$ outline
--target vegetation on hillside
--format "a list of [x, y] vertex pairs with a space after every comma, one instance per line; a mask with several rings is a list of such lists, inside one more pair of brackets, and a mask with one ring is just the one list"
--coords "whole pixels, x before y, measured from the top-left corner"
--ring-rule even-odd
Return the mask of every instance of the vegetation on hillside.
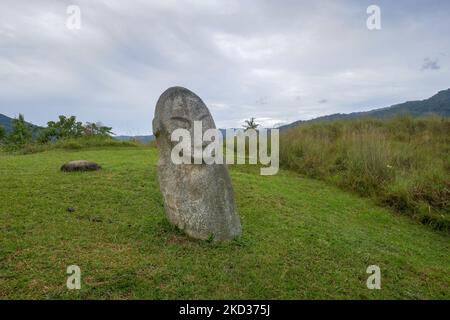
[[[391, 119], [374, 119], [368, 118], [321, 122], [311, 122], [286, 131], [281, 135], [280, 148], [280, 163], [282, 167], [315, 178], [325, 180], [347, 190], [355, 191], [361, 195], [375, 198], [379, 203], [411, 216], [437, 229], [450, 231], [450, 118], [434, 116], [414, 118], [409, 116], [398, 116]], [[141, 143], [135, 141], [119, 141], [111, 138], [112, 128], [97, 123], [88, 123], [84, 125], [73, 117], [60, 116], [58, 121], [51, 121], [36, 134], [34, 127], [27, 123], [22, 115], [12, 121], [12, 129], [9, 134], [3, 135], [0, 129], [0, 143], [3, 149], [27, 154], [52, 149], [74, 149], [117, 146], [137, 146]], [[248, 128], [257, 127], [256, 120], [252, 118], [246, 122]]]
[[64, 139], [74, 139], [79, 138], [85, 136], [92, 136], [109, 137], [112, 133], [112, 128], [104, 126], [100, 123], [91, 123], [89, 122], [84, 125], [80, 122], [76, 121], [76, 116], [66, 117], [61, 115], [57, 122], [52, 121], [48, 122], [47, 127], [40, 131], [38, 140], [42, 143], [47, 143], [53, 141]]
[[5, 134], [1, 137], [0, 142], [6, 146], [11, 149], [18, 149], [22, 148], [27, 144], [31, 142], [33, 137], [33, 128], [30, 124], [26, 123], [23, 115], [19, 114], [18, 118], [12, 120], [12, 128], [8, 135]]
[[[2, 114], [0, 114], [0, 127], [2, 127], [4, 128], [6, 133], [8, 133], [11, 131], [12, 127], [13, 119]], [[39, 129], [40, 128], [30, 123], [27, 124], [30, 126], [35, 130]]]
[[410, 101], [390, 106], [390, 107], [376, 109], [368, 111], [359, 112], [355, 112], [347, 114], [340, 114], [342, 113], [328, 115], [305, 121], [302, 120], [280, 127], [281, 131], [306, 123], [330, 121], [367, 118], [368, 117], [372, 118], [385, 119], [403, 115], [410, 115], [416, 117], [420, 117], [432, 115], [436, 115], [446, 117], [450, 117], [450, 89], [446, 89], [438, 92], [438, 93], [427, 99], [416, 101]]
[[[166, 220], [156, 174], [157, 150], [153, 148], [110, 148], [69, 151], [57, 150], [25, 156], [5, 154], [0, 157], [0, 299], [450, 299], [449, 277], [449, 234], [429, 229], [402, 216], [393, 215], [390, 211], [373, 205], [372, 201], [340, 190], [323, 182], [282, 170], [275, 176], [260, 176], [258, 167], [237, 165], [229, 167], [243, 228], [243, 237], [228, 243], [219, 243], [191, 240], [173, 227]], [[61, 164], [74, 159], [89, 159], [102, 165], [102, 171], [84, 173], [63, 173], [58, 170]], [[72, 264], [81, 268], [81, 290], [67, 290], [67, 268]], [[371, 264], [381, 268], [381, 290], [370, 290], [365, 286], [369, 275], [366, 271]]]
[[135, 146], [138, 142], [128, 141], [116, 141], [111, 136], [113, 128], [105, 126], [100, 123], [91, 123], [89, 122], [84, 125], [76, 120], [75, 116], [68, 117], [60, 115], [58, 121], [49, 121], [46, 128], [38, 128], [29, 124], [25, 121], [24, 116], [20, 114], [18, 118], [12, 120], [12, 126], [11, 131], [7, 134], [0, 132], [0, 145], [3, 150], [24, 153], [32, 153], [56, 148], [71, 149], [80, 149], [84, 147], [123, 146]]
[[381, 203], [418, 219], [425, 224], [429, 224], [436, 228], [450, 230], [450, 119], [439, 117], [413, 118], [408, 116], [399, 116], [392, 119], [359, 119], [307, 124], [286, 131], [280, 138], [280, 162], [283, 167], [308, 176], [328, 181], [348, 190], [355, 191], [361, 195], [375, 198]]
[[0, 126], [0, 142], [4, 140], [2, 139], [4, 139], [6, 135], [6, 131], [4, 127], [1, 125]]

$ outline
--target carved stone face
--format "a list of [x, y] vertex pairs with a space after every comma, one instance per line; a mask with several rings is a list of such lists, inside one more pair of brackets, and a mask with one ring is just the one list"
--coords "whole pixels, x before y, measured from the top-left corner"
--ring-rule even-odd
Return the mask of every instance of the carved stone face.
[[153, 132], [159, 143], [163, 140], [169, 146], [173, 146], [177, 142], [172, 142], [170, 137], [176, 129], [185, 129], [189, 131], [193, 142], [194, 132], [194, 121], [202, 121], [202, 135], [207, 129], [216, 129], [214, 121], [208, 109], [202, 100], [192, 92], [182, 87], [175, 87], [169, 89], [162, 94], [157, 104], [155, 112], [155, 117], [153, 121]]
[[[209, 129], [215, 129], [214, 121], [207, 107], [199, 97], [189, 90], [179, 87], [174, 87], [165, 91], [158, 100], [153, 121], [153, 131], [157, 141], [160, 155], [157, 170], [160, 189], [164, 199], [164, 205], [167, 217], [170, 222], [186, 232], [189, 236], [199, 239], [207, 239], [212, 235], [215, 240], [229, 240], [241, 234], [240, 220], [236, 209], [231, 181], [226, 165], [198, 163], [198, 165], [185, 164], [177, 165], [171, 159], [171, 151], [178, 142], [171, 142], [171, 134], [178, 129], [185, 129], [189, 131], [192, 143], [196, 138], [194, 121], [202, 121], [202, 134]], [[206, 142], [194, 147], [205, 147]]]

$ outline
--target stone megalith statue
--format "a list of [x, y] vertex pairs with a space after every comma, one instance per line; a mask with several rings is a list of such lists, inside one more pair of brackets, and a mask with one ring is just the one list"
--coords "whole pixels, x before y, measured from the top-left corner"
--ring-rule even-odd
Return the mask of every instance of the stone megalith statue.
[[173, 147], [179, 142], [171, 140], [171, 136], [174, 130], [181, 128], [188, 130], [194, 141], [194, 121], [201, 121], [203, 134], [207, 129], [215, 129], [215, 123], [208, 109], [202, 100], [195, 94], [189, 90], [181, 87], [173, 87], [166, 90], [160, 97], [157, 103], [153, 123], [153, 132], [156, 138], [160, 156], [157, 169], [160, 188], [164, 199], [164, 205], [167, 217], [170, 222], [178, 227], [191, 237], [198, 239], [230, 240], [241, 234], [241, 226], [234, 199], [234, 195], [230, 177], [225, 164], [207, 164], [203, 162], [199, 164], [174, 164], [171, 157]]

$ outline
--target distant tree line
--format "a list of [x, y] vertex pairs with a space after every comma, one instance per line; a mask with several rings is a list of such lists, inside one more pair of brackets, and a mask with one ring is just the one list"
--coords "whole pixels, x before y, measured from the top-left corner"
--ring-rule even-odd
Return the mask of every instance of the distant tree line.
[[0, 126], [0, 144], [12, 149], [19, 149], [28, 144], [35, 143], [44, 144], [53, 142], [64, 139], [80, 138], [84, 136], [93, 136], [110, 137], [113, 133], [111, 127], [104, 126], [100, 123], [94, 123], [88, 122], [84, 124], [78, 121], [75, 116], [65, 117], [67, 116], [60, 115], [58, 121], [51, 121], [47, 123], [47, 127], [39, 128], [31, 125], [26, 122], [23, 115], [19, 114], [18, 118], [12, 119], [12, 129], [8, 134], [3, 126]]

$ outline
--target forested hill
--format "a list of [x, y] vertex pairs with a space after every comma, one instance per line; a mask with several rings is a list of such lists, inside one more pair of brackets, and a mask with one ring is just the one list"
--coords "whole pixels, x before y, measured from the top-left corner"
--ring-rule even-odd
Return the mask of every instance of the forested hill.
[[430, 114], [434, 114], [448, 117], [450, 114], [450, 88], [439, 92], [435, 95], [427, 99], [418, 101], [410, 101], [384, 108], [363, 112], [357, 112], [346, 114], [339, 113], [320, 117], [310, 120], [300, 120], [284, 126], [280, 127], [281, 130], [297, 126], [303, 123], [322, 121], [330, 121], [342, 119], [349, 119], [361, 117], [389, 118], [401, 114], [409, 114], [413, 116], [420, 116]]
[[12, 119], [2, 114], [0, 114], [0, 126], [3, 126], [7, 132], [10, 131], [12, 123]]
[[[12, 128], [12, 121], [13, 119], [9, 117], [2, 114], [0, 114], [0, 126], [3, 126], [8, 134]], [[28, 123], [30, 126], [34, 128], [35, 126], [36, 128], [38, 127], [30, 123]]]

